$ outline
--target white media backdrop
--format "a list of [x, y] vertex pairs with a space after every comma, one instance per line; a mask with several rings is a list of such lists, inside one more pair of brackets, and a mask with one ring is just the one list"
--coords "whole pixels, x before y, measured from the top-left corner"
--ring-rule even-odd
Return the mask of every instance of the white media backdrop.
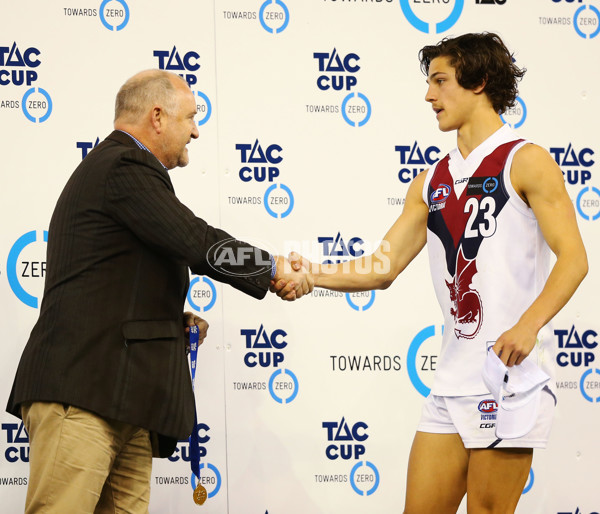
[[[559, 405], [549, 449], [537, 452], [518, 513], [600, 513], [598, 478], [600, 411], [600, 363], [597, 295], [600, 216], [600, 182], [597, 176], [600, 141], [594, 125], [600, 109], [600, 0], [170, 0], [82, 0], [72, 2], [36, 1], [2, 5], [0, 20], [0, 154], [2, 160], [0, 198], [0, 395], [7, 399], [20, 353], [37, 318], [45, 271], [44, 232], [63, 184], [86, 153], [112, 130], [114, 94], [126, 79], [141, 69], [164, 68], [183, 74], [197, 96], [200, 139], [190, 144], [190, 166], [170, 172], [179, 197], [199, 216], [237, 236], [283, 254], [295, 248], [313, 260], [345, 260], [372, 250], [399, 214], [411, 179], [455, 146], [454, 134], [441, 134], [429, 105], [424, 100], [426, 85], [416, 57], [421, 46], [464, 32], [498, 31], [527, 72], [521, 85], [518, 105], [503, 118], [524, 136], [549, 150], [562, 169], [588, 251], [591, 271], [569, 305], [555, 319]], [[389, 290], [355, 296], [316, 290], [311, 296], [289, 305], [272, 296], [258, 302], [204, 277], [192, 277], [187, 308], [199, 312], [212, 325], [201, 353], [196, 385], [202, 460], [201, 475], [210, 497], [202, 508], [193, 504], [187, 443], [182, 442], [171, 460], [154, 460], [151, 513], [316, 514], [401, 512], [403, 504], [408, 454], [423, 399], [435, 368], [443, 320], [429, 278], [424, 251]], [[0, 501], [4, 513], [22, 512], [28, 478], [28, 439], [18, 419], [0, 413]]]

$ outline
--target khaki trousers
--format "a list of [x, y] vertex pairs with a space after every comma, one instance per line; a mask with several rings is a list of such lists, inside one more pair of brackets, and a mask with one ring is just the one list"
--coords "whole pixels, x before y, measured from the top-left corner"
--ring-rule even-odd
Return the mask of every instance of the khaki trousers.
[[104, 419], [90, 412], [78, 408], [57, 403], [36, 402], [22, 406], [22, 417], [30, 439], [30, 473], [25, 510], [25, 514], [116, 513], [146, 514], [148, 510], [152, 461], [152, 452], [149, 434], [147, 430], [120, 422]]

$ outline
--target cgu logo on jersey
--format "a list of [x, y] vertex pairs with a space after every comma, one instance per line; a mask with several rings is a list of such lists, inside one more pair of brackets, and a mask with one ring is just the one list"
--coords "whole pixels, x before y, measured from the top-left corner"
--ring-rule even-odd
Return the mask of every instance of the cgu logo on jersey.
[[366, 451], [364, 443], [369, 437], [366, 431], [368, 425], [364, 422], [359, 421], [350, 426], [345, 420], [343, 416], [340, 422], [331, 422], [327, 421], [322, 423], [322, 427], [326, 429], [327, 433], [327, 440], [330, 444], [325, 448], [325, 454], [329, 460], [336, 460], [339, 458], [345, 460], [353, 459], [358, 460]]
[[574, 367], [582, 366], [587, 367], [595, 361], [595, 355], [593, 351], [598, 345], [597, 339], [598, 333], [593, 330], [577, 331], [574, 325], [569, 329], [555, 329], [554, 332], [558, 340], [558, 345], [559, 351], [557, 355], [557, 362], [559, 366], [565, 367], [570, 365]]
[[240, 334], [245, 337], [245, 346], [248, 350], [244, 357], [244, 362], [247, 367], [253, 368], [257, 366], [265, 367], [277, 367], [284, 362], [284, 355], [282, 350], [288, 346], [285, 340], [287, 333], [281, 329], [277, 329], [269, 334], [261, 323], [259, 330], [251, 329], [241, 329]]
[[95, 141], [96, 142], [80, 141], [76, 143], [76, 147], [81, 150], [82, 158], [82, 160], [86, 157], [89, 152], [99, 144], [99, 137], [97, 137]]
[[472, 289], [472, 284], [473, 276], [478, 272], [475, 259], [469, 260], [464, 257], [462, 245], [457, 256], [456, 270], [455, 275], [451, 283], [445, 281], [450, 293], [450, 298], [454, 306], [450, 311], [454, 318], [455, 325], [454, 331], [457, 338], [472, 339], [478, 334], [481, 327], [483, 314], [481, 299], [479, 294], [476, 290]]
[[313, 56], [318, 62], [318, 69], [321, 74], [317, 79], [317, 85], [320, 90], [325, 91], [331, 89], [338, 91], [344, 90], [348, 91], [357, 85], [357, 79], [355, 75], [360, 69], [358, 62], [360, 58], [356, 53], [350, 53], [342, 57], [334, 47], [332, 53], [322, 52], [314, 52]]
[[589, 170], [595, 163], [593, 157], [595, 152], [590, 148], [583, 148], [577, 151], [570, 142], [567, 148], [561, 147], [552, 147], [548, 150], [561, 169], [567, 183], [573, 185], [585, 185], [591, 178], [591, 171]]
[[487, 399], [481, 401], [478, 406], [478, 411], [480, 412], [481, 420], [480, 428], [494, 428], [496, 420], [498, 407], [497, 402], [493, 399]]
[[4, 439], [6, 440], [7, 445], [4, 453], [5, 459], [8, 463], [25, 462], [29, 462], [29, 438], [22, 422], [18, 423], [3, 423], [1, 426], [2, 431], [5, 435]]
[[257, 138], [254, 144], [236, 144], [236, 150], [240, 150], [241, 163], [245, 165], [240, 168], [239, 175], [240, 180], [247, 183], [253, 180], [257, 182], [272, 182], [279, 176], [280, 172], [279, 168], [273, 165], [279, 165], [284, 158], [281, 156], [282, 148], [279, 144], [272, 144], [263, 148]]
[[432, 165], [439, 160], [440, 149], [435, 146], [429, 146], [423, 151], [416, 141], [411, 145], [399, 145], [395, 146], [395, 151], [399, 153], [401, 168], [398, 173], [398, 179], [403, 183], [408, 183], [415, 178], [420, 173]]
[[[189, 445], [189, 441], [187, 438], [179, 441], [172, 455], [168, 457], [168, 461], [175, 462], [181, 460], [185, 462], [190, 462], [191, 458]], [[199, 453], [201, 460], [207, 456], [207, 449], [205, 445], [209, 442], [210, 438], [208, 434], [210, 427], [204, 423], [198, 423], [195, 427], [195, 429], [198, 433]]]
[[174, 72], [181, 76], [188, 84], [192, 88], [197, 82], [197, 78], [194, 73], [198, 71], [201, 66], [199, 62], [200, 56], [196, 51], [190, 51], [181, 55], [177, 50], [176, 46], [173, 46], [172, 50], [154, 50], [153, 55], [158, 58], [159, 65], [159, 69]]
[[10, 85], [21, 86], [28, 86], [37, 81], [38, 75], [36, 69], [41, 63], [39, 57], [41, 53], [40, 50], [34, 47], [25, 48], [22, 50], [17, 47], [16, 42], [13, 42], [11, 46], [0, 46], [0, 86]]
[[356, 258], [362, 256], [364, 253], [364, 249], [359, 246], [364, 244], [364, 242], [360, 237], [353, 237], [346, 244], [344, 241], [339, 231], [335, 237], [318, 237], [318, 243], [323, 245], [323, 254], [325, 258], [322, 264], [331, 264], [343, 262], [351, 258]]

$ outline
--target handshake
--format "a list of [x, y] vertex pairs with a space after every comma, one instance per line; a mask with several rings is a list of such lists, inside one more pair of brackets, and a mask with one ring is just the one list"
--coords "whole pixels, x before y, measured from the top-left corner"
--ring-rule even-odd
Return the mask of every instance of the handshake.
[[276, 272], [271, 282], [270, 291], [276, 294], [282, 299], [288, 301], [293, 301], [312, 291], [314, 287], [315, 282], [312, 270], [313, 266], [311, 262], [292, 251], [287, 259], [282, 256], [275, 256], [276, 266]]

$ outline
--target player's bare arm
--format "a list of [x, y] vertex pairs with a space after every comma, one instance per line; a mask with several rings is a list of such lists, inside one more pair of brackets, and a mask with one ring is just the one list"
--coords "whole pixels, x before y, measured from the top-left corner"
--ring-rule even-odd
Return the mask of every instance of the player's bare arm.
[[571, 297], [587, 273], [588, 266], [586, 253], [577, 224], [574, 208], [566, 190], [561, 170], [546, 150], [536, 145], [527, 144], [515, 154], [511, 170], [511, 180], [516, 191], [531, 208], [536, 217], [545, 240], [556, 257], [556, 262], [540, 295], [523, 314], [517, 324], [498, 338], [494, 349], [498, 355], [502, 351], [501, 361], [510, 366], [520, 363], [530, 353], [536, 342], [538, 331], [561, 310]]
[[422, 192], [426, 171], [415, 178], [408, 190], [403, 212], [392, 226], [385, 236], [377, 250], [372, 254], [345, 263], [322, 265], [312, 264], [312, 271], [315, 277], [315, 286], [344, 292], [365, 291], [375, 289], [384, 289], [390, 286], [395, 279], [418, 254], [426, 243], [426, 233], [428, 209], [422, 197]]

